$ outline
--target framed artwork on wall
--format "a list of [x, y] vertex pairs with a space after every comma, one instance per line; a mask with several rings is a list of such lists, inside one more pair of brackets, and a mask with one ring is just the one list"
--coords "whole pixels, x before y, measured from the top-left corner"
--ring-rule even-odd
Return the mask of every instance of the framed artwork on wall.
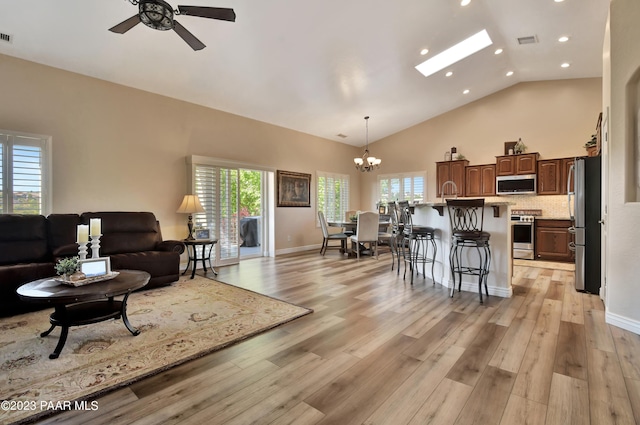
[[311, 174], [293, 172], [277, 170], [277, 186], [278, 195], [277, 207], [310, 207], [310, 190]]

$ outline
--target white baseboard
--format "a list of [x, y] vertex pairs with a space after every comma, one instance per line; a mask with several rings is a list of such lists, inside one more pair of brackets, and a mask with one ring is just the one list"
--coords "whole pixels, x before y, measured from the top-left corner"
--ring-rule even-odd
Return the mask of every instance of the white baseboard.
[[320, 244], [313, 244], [315, 245], [301, 246], [276, 250], [276, 256], [281, 255], [300, 252], [312, 250], [316, 250], [319, 252], [322, 245]]
[[[512, 287], [507, 288], [488, 285], [487, 288], [490, 296], [495, 296], [504, 298], [508, 298], [512, 297], [513, 293]], [[463, 280], [461, 287], [462, 291], [478, 293], [478, 282], [464, 282]], [[453, 283], [450, 279], [447, 287], [451, 289]], [[483, 295], [487, 295], [486, 294], [483, 287]]]
[[605, 319], [606, 323], [616, 326], [634, 333], [640, 335], [640, 322], [618, 315], [606, 311], [605, 315]]

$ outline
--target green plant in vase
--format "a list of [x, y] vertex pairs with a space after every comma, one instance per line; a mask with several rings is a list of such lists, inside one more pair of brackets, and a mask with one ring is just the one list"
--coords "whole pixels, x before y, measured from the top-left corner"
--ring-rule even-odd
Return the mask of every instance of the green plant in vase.
[[597, 138], [596, 134], [592, 134], [591, 137], [591, 139], [587, 141], [584, 145], [584, 147], [588, 149], [588, 148], [593, 147], [597, 145]]
[[79, 267], [79, 257], [75, 256], [76, 257], [71, 257], [63, 258], [57, 261], [55, 265], [55, 269], [58, 275], [63, 276], [67, 279], [72, 275], [78, 271]]
[[521, 154], [526, 152], [527, 146], [523, 143], [521, 139], [519, 138], [518, 142], [515, 145], [513, 149], [515, 154]]

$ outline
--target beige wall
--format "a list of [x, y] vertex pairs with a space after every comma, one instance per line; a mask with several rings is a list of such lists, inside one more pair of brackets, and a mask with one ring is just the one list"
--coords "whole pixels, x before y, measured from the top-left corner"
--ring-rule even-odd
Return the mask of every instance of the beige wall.
[[634, 81], [640, 71], [640, 57], [637, 53], [640, 40], [640, 28], [637, 24], [640, 19], [640, 3], [636, 0], [612, 0], [610, 8], [610, 39], [605, 39], [611, 43], [604, 46], [605, 78], [604, 91], [605, 101], [609, 101], [610, 95], [609, 144], [609, 166], [607, 190], [609, 213], [607, 221], [607, 321], [640, 334], [640, 310], [637, 305], [640, 297], [638, 250], [638, 239], [640, 224], [640, 202], [634, 197], [639, 188], [634, 174], [635, 162], [639, 159], [634, 157], [640, 146], [637, 130], [640, 112], [636, 109], [640, 107], [637, 99], [627, 99], [627, 88], [637, 97], [638, 87], [628, 87], [629, 81]]
[[[495, 156], [504, 154], [504, 142], [522, 139], [530, 152], [539, 152], [542, 159], [585, 155], [584, 144], [595, 131], [597, 119], [602, 107], [601, 78], [547, 81], [521, 83], [419, 124], [370, 145], [373, 154], [383, 159], [383, 168], [379, 173], [394, 173], [402, 171], [428, 171], [427, 200], [434, 200], [436, 193], [435, 180], [436, 176], [435, 162], [444, 160], [445, 152], [453, 146], [473, 164], [495, 163]], [[361, 198], [361, 205], [376, 205], [375, 192], [370, 191]], [[362, 187], [373, 187], [376, 180], [376, 175], [367, 175]]]
[[[583, 155], [582, 145], [593, 131], [601, 105], [601, 79], [588, 79], [522, 83], [410, 128], [371, 145], [372, 154], [383, 158], [382, 170], [361, 175], [353, 169], [351, 158], [361, 155], [361, 149], [245, 118], [6, 56], [0, 55], [0, 90], [4, 101], [0, 103], [0, 128], [53, 136], [53, 212], [78, 212], [92, 210], [151, 210], [159, 217], [165, 238], [185, 237], [185, 217], [174, 212], [187, 189], [185, 156], [200, 155], [238, 161], [292, 171], [312, 173], [316, 170], [351, 174], [351, 208], [368, 209], [375, 205], [376, 176], [380, 173], [428, 170], [428, 198], [435, 198], [435, 161], [443, 160], [445, 151], [454, 146], [474, 164], [493, 162], [503, 151], [504, 142], [521, 137], [531, 151], [539, 151], [543, 158]], [[313, 190], [311, 208], [276, 208], [276, 250], [283, 250], [319, 244], [320, 232], [315, 226], [315, 194]]]
[[[351, 174], [353, 205], [358, 206], [359, 177], [350, 160], [361, 152], [357, 148], [249, 119], [6, 56], [0, 55], [0, 129], [53, 136], [53, 213], [105, 210], [152, 211], [159, 217], [165, 238], [182, 238], [186, 236], [186, 216], [174, 213], [187, 189], [186, 156], [199, 155], [246, 162], [280, 169], [314, 174], [316, 170]], [[276, 208], [276, 250], [317, 244], [321, 241], [320, 230], [315, 227], [315, 198], [311, 208]]]

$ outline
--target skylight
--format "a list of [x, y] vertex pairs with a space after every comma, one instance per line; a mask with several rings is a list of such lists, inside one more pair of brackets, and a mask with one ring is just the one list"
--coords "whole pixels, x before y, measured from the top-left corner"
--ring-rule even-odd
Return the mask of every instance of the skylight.
[[418, 65], [414, 67], [426, 77], [427, 77], [465, 58], [491, 45], [492, 41], [485, 29], [479, 32], [438, 54]]

